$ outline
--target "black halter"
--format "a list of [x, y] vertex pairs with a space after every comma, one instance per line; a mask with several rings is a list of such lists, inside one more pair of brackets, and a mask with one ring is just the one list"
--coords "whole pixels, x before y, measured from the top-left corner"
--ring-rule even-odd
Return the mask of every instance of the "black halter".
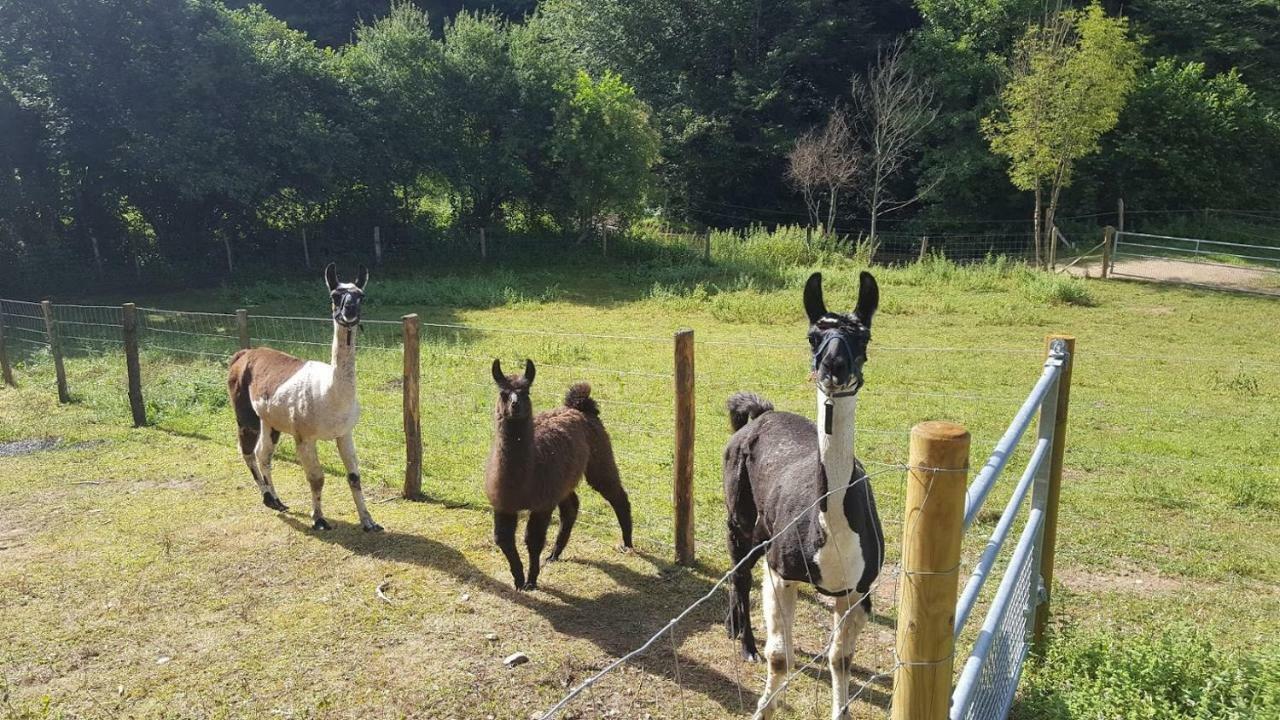
[[855, 376], [855, 383], [852, 387], [832, 393], [827, 393], [819, 383], [818, 387], [825, 397], [824, 408], [824, 433], [828, 435], [832, 434], [833, 426], [833, 415], [834, 399], [838, 398], [856, 396], [865, 382], [853, 372], [854, 364], [854, 357], [852, 348], [842, 332], [837, 327], [822, 331], [822, 338], [813, 354], [811, 364], [813, 370], [817, 369], [820, 358], [824, 356], [829, 345], [836, 343], [838, 348], [844, 355], [851, 374]]

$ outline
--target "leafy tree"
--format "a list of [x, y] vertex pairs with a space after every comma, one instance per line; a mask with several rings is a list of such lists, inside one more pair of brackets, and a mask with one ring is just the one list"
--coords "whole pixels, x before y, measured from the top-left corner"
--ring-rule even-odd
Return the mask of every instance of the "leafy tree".
[[[1114, 128], [1136, 78], [1141, 56], [1136, 42], [1129, 37], [1127, 20], [1107, 17], [1096, 2], [1083, 10], [1064, 10], [1029, 28], [1016, 47], [1009, 83], [1000, 94], [1001, 109], [984, 120], [983, 128], [995, 153], [1009, 159], [1009, 176], [1017, 188], [1035, 192], [1036, 262], [1042, 262], [1042, 248], [1048, 246], [1062, 188], [1071, 182], [1077, 162], [1098, 150], [1101, 136]], [[1049, 203], [1042, 216], [1043, 192], [1049, 193]]]
[[1107, 179], [1108, 197], [1123, 196], [1131, 207], [1147, 209], [1179, 209], [1192, 207], [1273, 208], [1280, 203], [1280, 113], [1262, 103], [1234, 70], [1208, 78], [1203, 63], [1180, 63], [1171, 58], [1163, 58], [1141, 75], [1116, 129], [1104, 143], [1105, 151], [1094, 161], [1094, 174]]
[[657, 159], [659, 146], [657, 134], [650, 125], [647, 107], [636, 98], [635, 91], [616, 74], [607, 73], [595, 81], [584, 71], [578, 70], [568, 88], [569, 94], [559, 112], [550, 149], [561, 178], [557, 186], [568, 207], [572, 225], [584, 234], [591, 231], [608, 214], [628, 218], [638, 213], [651, 179], [650, 171]]

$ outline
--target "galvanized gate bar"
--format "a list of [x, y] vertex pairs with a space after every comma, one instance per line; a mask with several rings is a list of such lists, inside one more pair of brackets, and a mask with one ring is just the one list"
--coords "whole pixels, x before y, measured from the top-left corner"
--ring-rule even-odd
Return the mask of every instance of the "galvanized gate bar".
[[966, 531], [971, 527], [986, 498], [1009, 460], [1019, 441], [1050, 390], [1054, 386], [1061, 371], [1061, 362], [1046, 361], [1041, 377], [1015, 416], [1005, 433], [997, 443], [993, 452], [982, 469], [977, 474], [966, 492], [966, 503], [963, 526]]

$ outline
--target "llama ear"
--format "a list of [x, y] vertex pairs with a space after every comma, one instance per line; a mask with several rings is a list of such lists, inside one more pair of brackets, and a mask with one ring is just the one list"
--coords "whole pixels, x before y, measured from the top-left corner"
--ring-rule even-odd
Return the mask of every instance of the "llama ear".
[[494, 381], [500, 388], [505, 389], [509, 388], [509, 382], [502, 370], [499, 359], [494, 359], [492, 366], [492, 373]]
[[536, 374], [536, 367], [531, 359], [527, 359], [524, 374], [525, 379], [529, 385], [532, 385]]
[[826, 307], [823, 299], [822, 284], [822, 277], [820, 272], [815, 272], [808, 278], [804, 290], [804, 305], [810, 324], [814, 324], [827, 313]]
[[359, 289], [364, 290], [369, 277], [369, 273], [366, 267], [362, 265], [359, 268], [359, 273], [355, 284]]
[[861, 271], [860, 276], [859, 296], [853, 313], [867, 327], [871, 326], [872, 318], [878, 308], [879, 294], [877, 282], [872, 274], [866, 271]]
[[329, 290], [332, 292], [338, 287], [338, 283], [336, 271], [336, 264], [331, 262], [325, 267], [325, 279]]

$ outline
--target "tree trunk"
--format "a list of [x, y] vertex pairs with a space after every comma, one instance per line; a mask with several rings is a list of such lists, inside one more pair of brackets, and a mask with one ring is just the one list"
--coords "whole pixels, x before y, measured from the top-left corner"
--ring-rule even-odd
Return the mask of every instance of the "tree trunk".
[[1033, 237], [1035, 260], [1035, 264], [1037, 268], [1042, 267], [1042, 235], [1041, 231], [1042, 211], [1042, 193], [1040, 185], [1037, 182], [1034, 192], [1035, 207], [1034, 211], [1033, 232]]
[[1050, 248], [1049, 255], [1049, 265], [1051, 269], [1056, 263], [1056, 236], [1054, 232], [1056, 217], [1056, 210], [1059, 200], [1062, 187], [1062, 181], [1063, 173], [1061, 167], [1054, 179], [1049, 206], [1046, 213], [1044, 232], [1046, 240], [1046, 247]]
[[838, 188], [832, 187], [830, 191], [828, 210], [827, 229], [827, 236], [834, 236], [834, 222], [837, 206]]

